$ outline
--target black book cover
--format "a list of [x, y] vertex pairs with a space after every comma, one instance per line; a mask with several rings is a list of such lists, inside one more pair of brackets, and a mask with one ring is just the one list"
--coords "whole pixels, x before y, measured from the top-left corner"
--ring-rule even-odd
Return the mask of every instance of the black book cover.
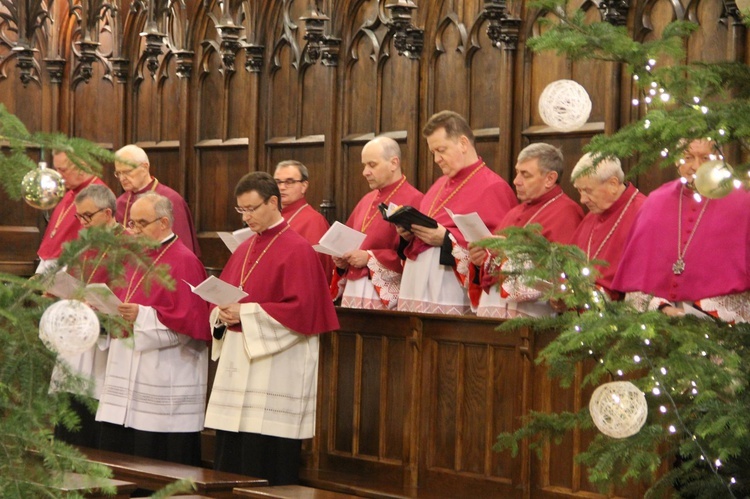
[[389, 216], [387, 213], [388, 206], [382, 202], [378, 207], [384, 219], [389, 222], [401, 227], [410, 232], [412, 224], [422, 226], [429, 228], [437, 228], [438, 224], [436, 220], [424, 214], [417, 209], [411, 206], [401, 206]]

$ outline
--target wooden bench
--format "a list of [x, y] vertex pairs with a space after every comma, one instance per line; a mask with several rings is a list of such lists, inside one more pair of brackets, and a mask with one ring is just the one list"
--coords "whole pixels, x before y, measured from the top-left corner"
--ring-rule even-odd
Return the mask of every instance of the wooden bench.
[[269, 485], [268, 480], [203, 468], [140, 457], [82, 447], [78, 449], [91, 461], [105, 465], [111, 469], [115, 478], [135, 482], [139, 488], [150, 490], [157, 490], [169, 484], [179, 480], [190, 480], [196, 485], [196, 493], [214, 498], [226, 498], [233, 497], [232, 490], [237, 487], [244, 488], [249, 488]]
[[[89, 499], [98, 499], [102, 498], [115, 499], [127, 499], [138, 487], [136, 483], [119, 480], [107, 479], [95, 480], [88, 476], [75, 473], [66, 473], [61, 486], [55, 488], [55, 491], [61, 492], [63, 497], [75, 494], [82, 495]], [[98, 486], [102, 484], [109, 486], [115, 487], [116, 492], [114, 496], [103, 493]]]
[[235, 488], [233, 493], [237, 496], [242, 497], [262, 498], [269, 499], [340, 499], [358, 497], [353, 495], [326, 490], [297, 485], [286, 485], [282, 486], [274, 486], [254, 488]]

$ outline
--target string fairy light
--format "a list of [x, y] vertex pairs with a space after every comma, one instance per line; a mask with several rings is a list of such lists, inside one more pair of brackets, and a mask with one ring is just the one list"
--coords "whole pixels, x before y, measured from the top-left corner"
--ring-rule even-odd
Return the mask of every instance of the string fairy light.
[[[707, 463], [711, 471], [726, 487], [731, 497], [736, 498], [730, 486], [736, 484], [736, 479], [731, 476], [727, 483], [718, 472], [718, 468], [722, 466], [720, 459], [716, 459], [712, 462], [707, 457], [707, 453], [696, 436], [687, 426], [681, 416], [677, 408], [677, 404], [670, 394], [668, 390], [664, 390], [663, 393], [667, 398], [674, 411], [674, 415], [682, 431], [689, 436], [696, 446], [700, 454], [699, 459]], [[648, 365], [652, 372], [655, 372], [655, 367], [645, 351], [642, 351], [643, 359]], [[698, 394], [697, 384], [695, 380], [690, 380], [690, 386], [692, 386], [691, 392], [694, 396]], [[676, 434], [678, 430], [674, 424], [670, 424], [667, 428], [670, 434]], [[663, 414], [667, 414], [669, 411], [667, 406], [663, 404], [659, 406], [659, 411]], [[651, 391], [656, 397], [662, 394], [662, 390], [655, 387]], [[662, 367], [657, 371], [666, 376], [667, 372], [666, 367]], [[635, 363], [640, 363], [641, 357], [635, 354], [634, 359]], [[655, 380], [655, 385], [660, 385], [653, 374], [651, 379]], [[673, 393], [676, 389], [672, 387]]]

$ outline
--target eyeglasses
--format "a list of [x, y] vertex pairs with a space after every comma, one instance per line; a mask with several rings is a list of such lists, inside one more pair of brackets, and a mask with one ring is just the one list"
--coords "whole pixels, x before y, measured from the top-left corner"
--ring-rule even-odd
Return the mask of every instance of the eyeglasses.
[[255, 212], [257, 210], [263, 205], [267, 203], [267, 201], [264, 201], [255, 206], [247, 207], [245, 207], [235, 206], [235, 210], [239, 213], [242, 214], [251, 214]]
[[115, 178], [120, 179], [123, 177], [129, 177], [141, 166], [136, 166], [138, 167], [134, 167], [127, 170], [115, 170], [114, 174]]
[[275, 179], [276, 184], [280, 187], [280, 186], [284, 185], [288, 187], [292, 186], [296, 183], [301, 183], [306, 181], [303, 179], [299, 180], [293, 179], [288, 179], [284, 180], [280, 179]]
[[142, 230], [148, 226], [160, 220], [165, 217], [160, 217], [151, 221], [139, 220], [129, 220], [127, 223], [127, 227], [131, 229], [137, 228], [140, 230]]
[[74, 216], [80, 221], [78, 222], [86, 223], [90, 223], [95, 215], [103, 211], [108, 208], [102, 208], [92, 213], [84, 213], [80, 214], [76, 213]]

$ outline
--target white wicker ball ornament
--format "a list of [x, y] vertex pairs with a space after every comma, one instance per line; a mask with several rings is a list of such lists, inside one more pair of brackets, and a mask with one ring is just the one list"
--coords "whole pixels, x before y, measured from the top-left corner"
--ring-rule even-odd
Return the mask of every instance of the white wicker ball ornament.
[[52, 350], [64, 355], [73, 355], [82, 353], [94, 345], [98, 338], [100, 331], [99, 319], [89, 306], [78, 300], [61, 300], [48, 307], [41, 317], [39, 329], [39, 335], [45, 345]]
[[615, 438], [625, 438], [636, 434], [645, 423], [648, 411], [647, 403], [643, 392], [631, 382], [625, 381], [618, 381], [603, 384], [596, 389], [592, 395], [589, 405], [589, 411], [594, 423], [599, 430], [606, 435]]
[[562, 79], [551, 83], [545, 87], [539, 99], [538, 107], [542, 120], [549, 126], [561, 131], [570, 131], [578, 129], [587, 122], [591, 112], [592, 104], [589, 96], [584, 87], [572, 80]]

